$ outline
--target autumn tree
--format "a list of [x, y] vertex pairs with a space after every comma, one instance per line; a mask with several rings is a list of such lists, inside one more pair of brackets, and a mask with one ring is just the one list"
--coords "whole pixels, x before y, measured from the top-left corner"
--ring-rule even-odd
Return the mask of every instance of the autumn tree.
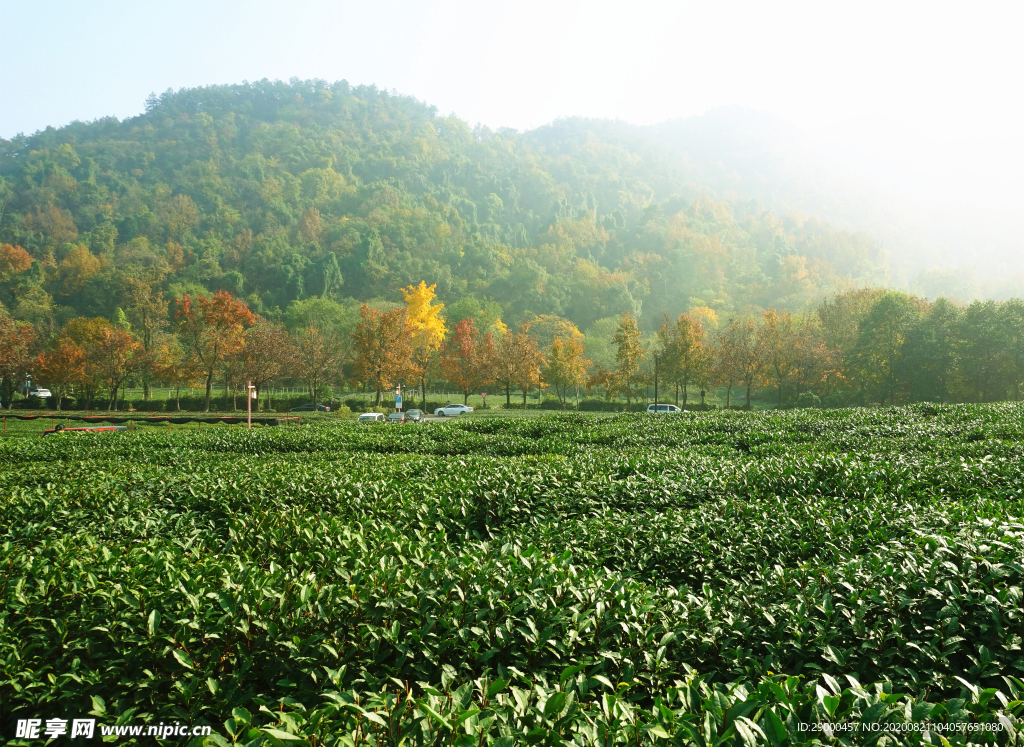
[[197, 362], [185, 349], [176, 335], [163, 334], [158, 337], [152, 356], [152, 369], [154, 377], [175, 390], [176, 410], [180, 411], [180, 391], [182, 387], [191, 387], [195, 383], [200, 380], [203, 374], [197, 367]]
[[249, 309], [246, 303], [235, 298], [228, 292], [220, 290], [211, 297], [198, 296], [194, 299], [186, 293], [178, 304], [178, 309], [175, 316], [178, 321], [178, 332], [187, 350], [204, 373], [206, 385], [204, 411], [209, 412], [214, 375], [225, 356], [237, 354], [244, 342], [244, 329], [255, 322], [255, 316]]
[[321, 401], [324, 388], [332, 381], [337, 380], [342, 375], [343, 349], [337, 342], [331, 330], [315, 326], [310, 326], [300, 330], [293, 338], [294, 354], [296, 365], [296, 372], [309, 387], [313, 403], [317, 404]]
[[616, 347], [616, 371], [618, 387], [627, 395], [627, 409], [631, 409], [631, 404], [634, 392], [634, 386], [640, 370], [640, 363], [646, 359], [641, 340], [641, 335], [636, 319], [630, 311], [623, 313], [612, 340]]
[[141, 348], [140, 343], [136, 342], [129, 333], [121, 329], [110, 327], [103, 330], [101, 337], [86, 352], [89, 367], [94, 378], [108, 389], [109, 395], [109, 410], [116, 410], [118, 390], [124, 385], [125, 381], [135, 370], [137, 353]]
[[61, 337], [69, 340], [82, 349], [85, 355], [85, 375], [76, 386], [76, 400], [89, 409], [103, 382], [97, 374], [93, 353], [100, 345], [107, 331], [112, 330], [114, 326], [106, 319], [98, 317], [92, 318], [80, 317], [69, 320], [64, 326], [60, 333]]
[[599, 387], [604, 390], [604, 396], [606, 401], [610, 401], [614, 395], [615, 389], [615, 373], [600, 366], [596, 366], [595, 371], [588, 376], [586, 384], [587, 391], [590, 392]]
[[58, 411], [62, 410], [62, 400], [77, 386], [83, 386], [86, 382], [87, 375], [86, 371], [87, 359], [84, 349], [68, 337], [62, 336], [56, 340], [49, 352], [39, 356], [37, 368], [39, 378], [51, 388], [56, 397]]
[[28, 270], [32, 265], [32, 259], [28, 252], [20, 246], [8, 244], [0, 244], [0, 281], [9, 281], [18, 275]]
[[770, 309], [764, 313], [762, 322], [757, 333], [758, 343], [763, 354], [768, 371], [775, 380], [777, 387], [777, 406], [781, 407], [785, 382], [794, 372], [794, 360], [796, 356], [796, 337], [792, 316], [785, 310], [779, 312], [774, 309]]
[[530, 326], [524, 323], [520, 325], [518, 332], [509, 330], [497, 341], [492, 369], [492, 376], [495, 383], [506, 395], [506, 406], [510, 406], [510, 393], [512, 389], [522, 389], [524, 409], [528, 393], [540, 380], [540, 367], [543, 361], [543, 355], [537, 346], [536, 339], [529, 334]]
[[745, 387], [746, 395], [746, 408], [751, 408], [751, 389], [761, 384], [764, 379], [767, 363], [755, 321], [750, 317], [732, 319], [721, 339], [722, 347], [721, 355], [728, 361], [729, 373], [735, 377], [736, 381]]
[[354, 346], [356, 357], [353, 373], [356, 378], [371, 385], [375, 392], [375, 407], [380, 404], [382, 393], [409, 377], [417, 376], [418, 372], [412, 361], [413, 350], [406, 309], [400, 308], [382, 312], [364, 305], [360, 307], [361, 318], [353, 334]]
[[584, 355], [583, 335], [577, 335], [565, 340], [557, 336], [553, 341], [547, 357], [547, 364], [542, 377], [545, 382], [554, 387], [563, 409], [565, 408], [567, 394], [570, 389], [575, 389], [577, 402], [580, 387], [587, 383], [587, 369], [591, 362]]
[[492, 333], [480, 336], [472, 318], [460, 321], [455, 327], [451, 335], [444, 343], [440, 351], [441, 366], [443, 377], [464, 394], [464, 402], [468, 403], [469, 392], [492, 380], [497, 354]]
[[675, 385], [675, 403], [679, 405], [679, 391], [681, 385], [683, 394], [683, 406], [687, 405], [688, 387], [691, 383], [699, 383], [699, 379], [706, 378], [709, 373], [709, 358], [705, 342], [702, 324], [686, 314], [681, 314], [673, 324], [666, 318], [657, 332], [662, 351], [659, 357], [659, 370], [666, 380]]
[[22, 381], [34, 362], [31, 351], [36, 336], [31, 325], [16, 322], [0, 307], [0, 385], [9, 410], [11, 407], [18, 382]]
[[[293, 342], [283, 325], [259, 317], [251, 328], [245, 330], [243, 347], [239, 357], [240, 361], [240, 376], [247, 382], [251, 382], [255, 389], [258, 400], [268, 383], [277, 380], [283, 373], [294, 371], [299, 364]], [[271, 403], [268, 396], [268, 408]]]
[[144, 398], [147, 402], [150, 398], [150, 382], [153, 374], [154, 354], [157, 337], [169, 325], [168, 312], [168, 305], [159, 286], [163, 274], [155, 273], [146, 279], [134, 277], [128, 278], [125, 299], [127, 303], [127, 317], [141, 346], [139, 371], [143, 386]]
[[855, 353], [859, 340], [861, 322], [885, 291], [878, 289], [864, 288], [845, 292], [825, 301], [816, 309], [824, 344], [835, 358], [837, 365], [827, 373], [825, 381], [826, 394], [837, 386], [855, 384]]
[[445, 304], [434, 304], [436, 284], [428, 286], [422, 280], [418, 285], [400, 289], [407, 304], [407, 316], [413, 349], [412, 362], [420, 374], [423, 403], [422, 407], [426, 410], [426, 377], [431, 360], [439, 350], [445, 338], [447, 331], [441, 312]]

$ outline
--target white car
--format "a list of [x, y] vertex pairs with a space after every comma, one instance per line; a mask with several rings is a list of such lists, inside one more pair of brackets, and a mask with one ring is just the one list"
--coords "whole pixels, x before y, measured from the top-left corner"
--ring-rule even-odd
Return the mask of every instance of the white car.
[[40, 399], [52, 397], [51, 391], [45, 388], [38, 387], [32, 389], [27, 396], [40, 398]]
[[667, 404], [662, 404], [652, 404], [648, 406], [647, 411], [649, 413], [678, 413], [682, 411], [678, 406]]
[[442, 407], [435, 410], [434, 415], [439, 417], [454, 416], [458, 416], [473, 411], [473, 408], [469, 406], [461, 404], [453, 404], [449, 403]]
[[382, 413], [363, 413], [357, 418], [357, 423], [380, 423], [385, 422], [385, 415]]

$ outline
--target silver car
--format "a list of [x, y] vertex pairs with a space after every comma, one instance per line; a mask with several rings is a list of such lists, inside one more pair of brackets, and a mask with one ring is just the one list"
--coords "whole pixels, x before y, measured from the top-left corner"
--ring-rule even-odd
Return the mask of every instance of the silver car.
[[435, 410], [434, 415], [440, 417], [458, 416], [467, 413], [472, 412], [473, 408], [469, 406], [461, 404], [453, 404], [449, 403], [442, 407]]
[[679, 407], [671, 404], [662, 404], [652, 404], [648, 406], [647, 411], [649, 413], [678, 413], [683, 411]]

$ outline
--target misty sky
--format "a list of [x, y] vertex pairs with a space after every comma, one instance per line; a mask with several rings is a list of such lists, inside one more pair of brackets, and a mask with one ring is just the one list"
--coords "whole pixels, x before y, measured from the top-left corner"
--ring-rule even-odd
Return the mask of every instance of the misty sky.
[[6, 47], [0, 73], [0, 137], [107, 115], [126, 117], [141, 113], [148, 93], [209, 84], [296, 77], [369, 84], [409, 94], [476, 124], [527, 129], [564, 116], [614, 117], [641, 125], [699, 114], [716, 107], [736, 104], [769, 112], [793, 123], [832, 154], [895, 191], [926, 200], [1014, 209], [1024, 198], [1024, 151], [1020, 136], [1022, 49], [1010, 3], [959, 5], [881, 2], [558, 2], [361, 2], [291, 1], [70, 2], [5, 0], [0, 22]]

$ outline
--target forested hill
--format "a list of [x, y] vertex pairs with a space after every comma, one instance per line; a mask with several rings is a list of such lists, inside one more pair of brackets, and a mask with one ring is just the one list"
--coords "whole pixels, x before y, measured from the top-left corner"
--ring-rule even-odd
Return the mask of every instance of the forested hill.
[[0, 242], [28, 251], [0, 259], [0, 301], [15, 318], [51, 326], [78, 315], [112, 317], [134, 277], [158, 278], [169, 296], [222, 289], [247, 299], [254, 311], [273, 317], [304, 296], [401, 300], [397, 289], [426, 279], [448, 306], [463, 299], [497, 302], [506, 323], [543, 313], [565, 316], [585, 330], [598, 320], [632, 309], [647, 329], [694, 307], [709, 306], [721, 315], [772, 307], [797, 310], [842, 285], [884, 282], [886, 260], [869, 236], [839, 231], [812, 217], [775, 214], [741, 194], [717, 195], [689, 160], [654, 130], [608, 121], [564, 120], [528, 133], [474, 128], [415, 99], [345, 82], [264, 82], [168, 92], [147, 102], [145, 114], [124, 121], [108, 118], [0, 141]]

